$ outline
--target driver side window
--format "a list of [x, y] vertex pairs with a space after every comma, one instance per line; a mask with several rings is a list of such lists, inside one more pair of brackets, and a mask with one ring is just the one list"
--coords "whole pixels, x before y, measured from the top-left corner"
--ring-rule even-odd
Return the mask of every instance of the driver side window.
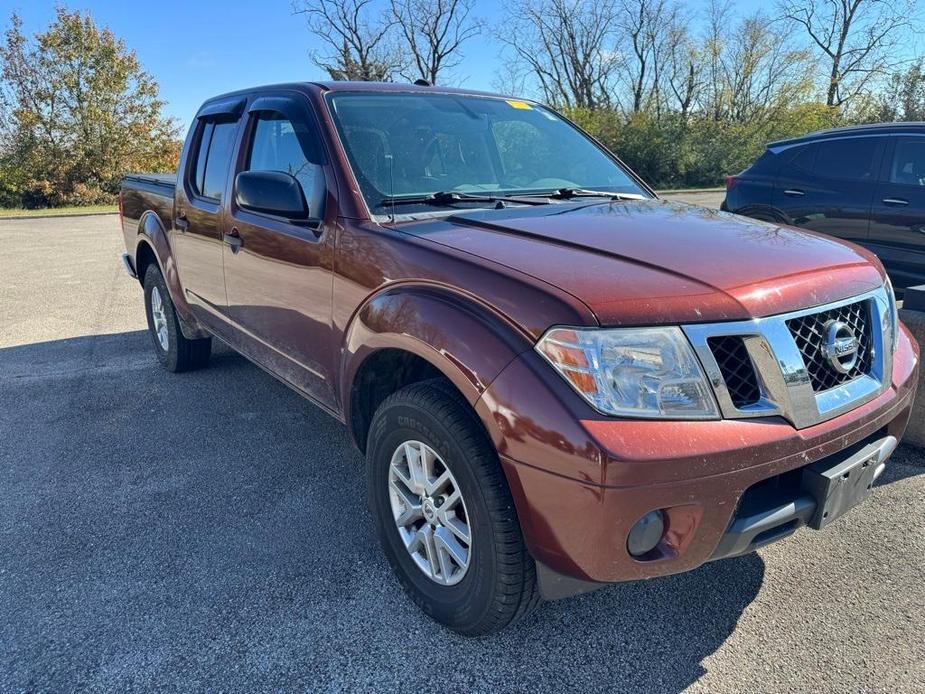
[[295, 124], [281, 114], [274, 112], [261, 112], [257, 117], [254, 126], [251, 148], [246, 167], [247, 171], [272, 171], [290, 174], [298, 180], [301, 186], [312, 217], [321, 217], [325, 188], [323, 169], [317, 162], [316, 143], [313, 134], [300, 124]]

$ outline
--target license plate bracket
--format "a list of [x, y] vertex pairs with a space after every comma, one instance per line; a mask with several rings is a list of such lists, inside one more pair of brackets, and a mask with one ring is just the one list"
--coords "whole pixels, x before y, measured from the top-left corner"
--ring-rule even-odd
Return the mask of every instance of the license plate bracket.
[[896, 447], [896, 438], [889, 436], [874, 443], [864, 446], [840, 462], [820, 461], [804, 468], [802, 483], [804, 489], [815, 497], [817, 504], [816, 509], [808, 525], [817, 530], [825, 527], [865, 500], [871, 495], [874, 482], [882, 471], [884, 462]]

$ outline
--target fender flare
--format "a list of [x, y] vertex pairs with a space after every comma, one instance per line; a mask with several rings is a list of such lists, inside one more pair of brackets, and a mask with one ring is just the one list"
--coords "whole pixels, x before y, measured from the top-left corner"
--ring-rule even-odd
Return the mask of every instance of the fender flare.
[[778, 224], [793, 225], [793, 222], [780, 210], [772, 205], [764, 204], [747, 205], [735, 211], [734, 214], [740, 215], [757, 219], [761, 221]]
[[339, 369], [340, 397], [345, 420], [349, 425], [354, 415], [352, 393], [356, 377], [369, 357], [385, 349], [402, 350], [424, 359], [454, 384], [470, 405], [474, 405], [495, 378], [519, 355], [532, 348], [532, 340], [495, 310], [473, 297], [453, 288], [414, 282], [404, 282], [386, 288], [368, 298], [355, 312], [344, 333]]
[[[148, 245], [166, 282], [170, 296], [177, 313], [182, 333], [188, 339], [197, 339], [210, 337], [210, 333], [203, 328], [193, 315], [181, 286], [177, 267], [170, 244], [168, 235], [159, 217], [154, 211], [148, 210], [142, 216], [139, 221], [135, 252], [135, 261], [137, 266], [139, 252], [142, 245]], [[144, 278], [139, 271], [139, 282], [143, 284]]]

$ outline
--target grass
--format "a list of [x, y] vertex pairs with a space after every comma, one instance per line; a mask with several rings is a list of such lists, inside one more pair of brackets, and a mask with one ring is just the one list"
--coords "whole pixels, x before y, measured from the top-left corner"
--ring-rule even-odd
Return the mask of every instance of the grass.
[[5, 218], [20, 218], [53, 216], [67, 216], [89, 214], [98, 214], [117, 213], [119, 208], [115, 205], [95, 205], [93, 206], [67, 207], [36, 209], [6, 208], [0, 208], [0, 219]]

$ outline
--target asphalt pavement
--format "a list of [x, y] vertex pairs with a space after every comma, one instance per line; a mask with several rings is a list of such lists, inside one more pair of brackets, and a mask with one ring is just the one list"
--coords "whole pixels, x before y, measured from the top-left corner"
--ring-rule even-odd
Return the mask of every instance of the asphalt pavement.
[[378, 548], [366, 508], [362, 462], [341, 425], [226, 348], [219, 348], [208, 370], [182, 375], [166, 374], [156, 363], [144, 326], [140, 287], [123, 274], [118, 258], [122, 242], [114, 216], [0, 222], [0, 691], [144, 690], [561, 692], [565, 691], [732, 692], [922, 691], [925, 687], [925, 454], [901, 446], [869, 501], [822, 532], [805, 531], [753, 555], [707, 565], [689, 574], [609, 587], [596, 593], [546, 605], [533, 617], [496, 636], [473, 640], [456, 636], [426, 619], [402, 592]]
[[660, 193], [661, 197], [682, 201], [714, 209], [719, 209], [722, 202], [725, 198], [725, 191], [708, 190], [706, 191], [686, 191], [667, 193]]

